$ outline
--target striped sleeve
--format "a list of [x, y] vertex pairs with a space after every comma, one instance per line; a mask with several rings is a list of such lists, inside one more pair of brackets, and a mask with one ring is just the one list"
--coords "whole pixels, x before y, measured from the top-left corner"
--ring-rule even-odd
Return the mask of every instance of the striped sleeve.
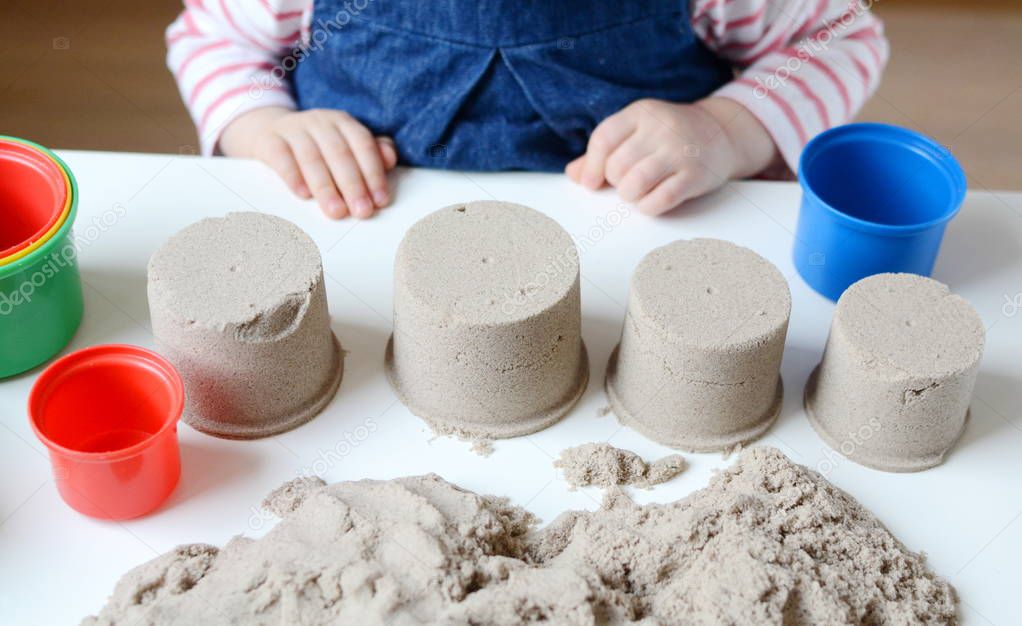
[[185, 9], [166, 31], [167, 63], [176, 80], [183, 99], [197, 128], [202, 154], [214, 154], [220, 135], [227, 124], [242, 114], [256, 108], [268, 106], [296, 107], [285, 79], [287, 58], [298, 44], [311, 9], [310, 0], [185, 0]]
[[738, 73], [737, 78], [713, 94], [735, 100], [751, 111], [770, 133], [789, 167], [795, 172], [801, 151], [807, 141], [823, 130], [852, 120], [866, 100], [877, 88], [889, 51], [881, 22], [868, 11], [872, 0], [692, 0], [692, 24], [695, 32], [714, 52], [734, 65]]

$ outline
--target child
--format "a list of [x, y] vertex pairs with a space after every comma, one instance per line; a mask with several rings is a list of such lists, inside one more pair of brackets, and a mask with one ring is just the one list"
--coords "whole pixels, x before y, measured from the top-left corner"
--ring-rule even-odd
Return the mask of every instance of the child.
[[879, 22], [868, 11], [870, 0], [690, 0], [458, 0], [185, 0], [186, 9], [167, 31], [168, 61], [199, 131], [203, 152], [261, 159], [272, 167], [301, 198], [314, 197], [330, 217], [367, 217], [391, 200], [385, 173], [399, 162], [420, 166], [482, 170], [564, 170], [571, 179], [594, 190], [608, 183], [645, 213], [660, 214], [736, 178], [795, 168], [801, 147], [816, 133], [851, 119], [877, 85], [889, 50]]

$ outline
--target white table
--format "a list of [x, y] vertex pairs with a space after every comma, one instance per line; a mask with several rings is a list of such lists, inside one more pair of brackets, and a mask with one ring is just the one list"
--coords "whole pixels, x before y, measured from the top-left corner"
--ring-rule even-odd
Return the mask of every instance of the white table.
[[[597, 507], [599, 491], [569, 491], [552, 466], [552, 458], [566, 446], [603, 439], [651, 458], [669, 451], [597, 412], [607, 404], [602, 387], [606, 360], [619, 335], [630, 274], [644, 253], [673, 239], [703, 236], [723, 238], [751, 248], [775, 263], [790, 282], [794, 308], [782, 367], [786, 393], [782, 417], [762, 440], [808, 466], [827, 470], [830, 480], [866, 504], [909, 548], [928, 552], [931, 566], [958, 588], [967, 623], [1019, 624], [1018, 599], [1022, 578], [1022, 193], [972, 193], [948, 231], [935, 276], [974, 304], [988, 327], [987, 345], [966, 434], [943, 466], [918, 474], [889, 474], [862, 468], [830, 451], [810, 428], [801, 406], [801, 390], [823, 347], [834, 305], [810, 290], [795, 272], [790, 257], [800, 193], [793, 183], [739, 182], [666, 218], [651, 219], [621, 205], [612, 191], [588, 192], [555, 175], [400, 171], [395, 175], [398, 202], [370, 221], [329, 222], [312, 203], [295, 199], [267, 168], [251, 162], [176, 156], [64, 152], [82, 187], [77, 230], [86, 303], [85, 319], [69, 350], [100, 343], [125, 342], [152, 347], [145, 288], [147, 258], [169, 235], [204, 216], [251, 210], [283, 215], [311, 234], [323, 252], [334, 329], [349, 352], [340, 393], [323, 414], [303, 427], [274, 438], [248, 442], [223, 441], [180, 426], [183, 473], [179, 487], [164, 508], [142, 519], [121, 523], [93, 520], [73, 512], [58, 498], [44, 449], [31, 432], [23, 406], [38, 370], [0, 382], [0, 621], [6, 624], [70, 624], [99, 609], [121, 573], [183, 542], [225, 543], [234, 534], [260, 535], [275, 521], [256, 507], [267, 492], [301, 472], [316, 471], [329, 481], [390, 477], [431, 472], [474, 491], [506, 495], [548, 521], [564, 509]], [[578, 240], [582, 259], [583, 334], [591, 355], [592, 381], [577, 408], [562, 422], [534, 436], [497, 442], [494, 455], [480, 458], [463, 441], [436, 438], [394, 398], [382, 372], [384, 346], [390, 330], [393, 255], [406, 228], [428, 212], [450, 203], [487, 198], [518, 201], [548, 213]], [[728, 464], [719, 454], [687, 455], [692, 467], [674, 482], [634, 495], [641, 502], [674, 500], [706, 484], [711, 472]]]

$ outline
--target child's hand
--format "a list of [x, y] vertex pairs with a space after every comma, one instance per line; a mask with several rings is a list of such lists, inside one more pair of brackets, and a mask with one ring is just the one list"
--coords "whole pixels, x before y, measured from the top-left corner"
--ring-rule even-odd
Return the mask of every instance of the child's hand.
[[367, 128], [345, 112], [333, 110], [311, 110], [298, 112], [278, 107], [263, 107], [243, 114], [225, 128], [220, 140], [220, 148], [225, 155], [253, 158], [263, 161], [276, 171], [297, 195], [307, 199], [313, 196], [327, 216], [338, 219], [350, 214], [362, 218], [370, 217], [376, 209], [384, 206], [391, 200], [385, 174], [398, 162], [395, 147], [390, 138], [374, 137]]
[[617, 188], [621, 199], [635, 203], [640, 212], [656, 215], [674, 208], [687, 200], [704, 194], [724, 184], [729, 179], [750, 176], [761, 172], [778, 158], [777, 148], [764, 127], [745, 107], [730, 99], [712, 97], [690, 105], [650, 99], [637, 101], [601, 122], [591, 135], [585, 154], [567, 165], [566, 173], [573, 181], [598, 190], [605, 182]]

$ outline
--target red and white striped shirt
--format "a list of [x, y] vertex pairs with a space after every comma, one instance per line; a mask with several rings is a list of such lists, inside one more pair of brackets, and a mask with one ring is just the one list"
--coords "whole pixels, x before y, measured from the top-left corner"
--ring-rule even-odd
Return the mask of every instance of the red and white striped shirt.
[[[693, 32], [714, 52], [734, 65], [738, 73], [736, 79], [720, 88], [715, 94], [736, 100], [750, 110], [767, 128], [788, 165], [794, 170], [802, 148], [810, 137], [832, 126], [850, 121], [876, 88], [889, 51], [881, 22], [867, 11], [873, 0], [690, 0]], [[313, 0], [185, 0], [185, 10], [167, 30], [168, 62], [198, 130], [203, 154], [213, 154], [222, 129], [239, 115], [262, 106], [296, 107], [282, 76], [282, 63], [308, 33]]]

